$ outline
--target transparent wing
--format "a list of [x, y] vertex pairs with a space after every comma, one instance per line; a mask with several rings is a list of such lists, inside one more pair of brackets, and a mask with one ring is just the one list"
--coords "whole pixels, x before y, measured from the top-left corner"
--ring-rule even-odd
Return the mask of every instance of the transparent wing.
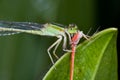
[[0, 21], [0, 30], [1, 28], [0, 32], [0, 36], [11, 35], [21, 33], [13, 30], [9, 31], [2, 30], [2, 28], [6, 28], [11, 29], [12, 28], [13, 29], [26, 30], [42, 30], [40, 29], [44, 27], [43, 24], [34, 23], [30, 22], [12, 22], [4, 21]]
[[0, 36], [12, 35], [22, 33], [20, 32], [15, 32], [11, 31], [13, 32], [9, 31], [3, 31], [1, 32], [0, 30]]

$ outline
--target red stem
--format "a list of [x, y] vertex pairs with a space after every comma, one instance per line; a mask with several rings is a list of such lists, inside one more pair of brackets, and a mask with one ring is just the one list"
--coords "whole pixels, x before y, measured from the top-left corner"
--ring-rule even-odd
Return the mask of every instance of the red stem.
[[74, 70], [74, 60], [76, 48], [76, 44], [77, 45], [79, 41], [82, 36], [81, 32], [79, 31], [75, 34], [74, 35], [71, 40], [71, 46], [72, 50], [71, 57], [70, 70], [70, 80], [73, 80]]
[[71, 57], [70, 70], [70, 80], [73, 80], [74, 68], [74, 63], [75, 51], [76, 48], [75, 45], [73, 45], [71, 46], [72, 50]]

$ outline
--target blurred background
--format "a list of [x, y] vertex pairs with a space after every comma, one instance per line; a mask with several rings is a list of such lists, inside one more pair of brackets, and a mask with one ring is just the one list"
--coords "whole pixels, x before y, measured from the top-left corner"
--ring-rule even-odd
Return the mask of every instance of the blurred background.
[[[99, 31], [100, 30], [110, 27], [120, 27], [120, 0], [0, 0], [0, 20], [8, 21], [27, 22], [36, 22], [41, 24], [42, 23], [50, 23], [52, 22], [61, 24], [66, 25], [73, 23], [77, 25], [78, 26], [80, 30], [84, 31], [85, 34], [92, 28], [89, 35], [92, 35], [100, 27]], [[52, 65], [50, 61], [49, 57], [47, 53], [47, 48], [57, 39], [52, 37], [47, 37], [22, 33], [20, 34], [8, 36], [1, 36], [0, 39], [0, 80], [41, 80], [45, 74]], [[61, 46], [57, 52], [57, 55], [61, 56], [64, 52], [62, 52]], [[119, 47], [120, 42], [118, 42], [118, 47]], [[119, 35], [118, 37], [118, 41], [119, 41]]]

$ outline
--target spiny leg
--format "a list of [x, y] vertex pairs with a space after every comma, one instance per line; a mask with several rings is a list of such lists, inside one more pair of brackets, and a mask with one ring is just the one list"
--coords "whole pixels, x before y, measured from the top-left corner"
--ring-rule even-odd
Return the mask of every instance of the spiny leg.
[[70, 34], [67, 30], [65, 31], [68, 36], [69, 40], [69, 43], [71, 43], [71, 35]]
[[[100, 25], [96, 30], [92, 35], [92, 36], [98, 32], [100, 28]], [[92, 28], [90, 28], [86, 35], [89, 39], [90, 36], [87, 35], [91, 32]]]
[[[67, 36], [65, 35], [63, 35], [64, 39], [63, 40], [63, 51], [71, 52], [71, 50], [66, 49], [67, 45]], [[69, 36], [70, 39], [69, 40], [71, 41], [71, 38]], [[69, 33], [68, 32], [68, 34], [69, 34]]]
[[59, 39], [57, 40], [58, 42], [56, 45], [54, 50], [53, 51], [53, 55], [58, 59], [60, 58], [56, 55], [56, 51], [59, 45], [62, 40], [62, 36], [59, 36]]
[[89, 40], [87, 35], [85, 35], [82, 31], [82, 36], [87, 40]]
[[93, 35], [95, 35], [99, 30], [101, 26], [99, 26], [96, 30]]
[[61, 39], [62, 41], [61, 37], [62, 38], [61, 36], [57, 36], [58, 38], [58, 40], [51, 45], [47, 50], [48, 54], [53, 65], [54, 65], [54, 61], [50, 53], [50, 51], [54, 46], [60, 42]]

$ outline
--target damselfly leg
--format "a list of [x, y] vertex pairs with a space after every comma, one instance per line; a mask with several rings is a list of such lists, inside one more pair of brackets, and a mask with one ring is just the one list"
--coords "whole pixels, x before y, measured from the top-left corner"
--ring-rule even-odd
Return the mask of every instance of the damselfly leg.
[[50, 53], [50, 51], [55, 45], [55, 48], [53, 52], [55, 53], [53, 53], [57, 59], [59, 57], [55, 54], [56, 50], [60, 43], [62, 39], [62, 36], [60, 35], [56, 37], [59, 39], [51, 45], [47, 50], [49, 56], [52, 63], [53, 65], [54, 63], [54, 61]]

